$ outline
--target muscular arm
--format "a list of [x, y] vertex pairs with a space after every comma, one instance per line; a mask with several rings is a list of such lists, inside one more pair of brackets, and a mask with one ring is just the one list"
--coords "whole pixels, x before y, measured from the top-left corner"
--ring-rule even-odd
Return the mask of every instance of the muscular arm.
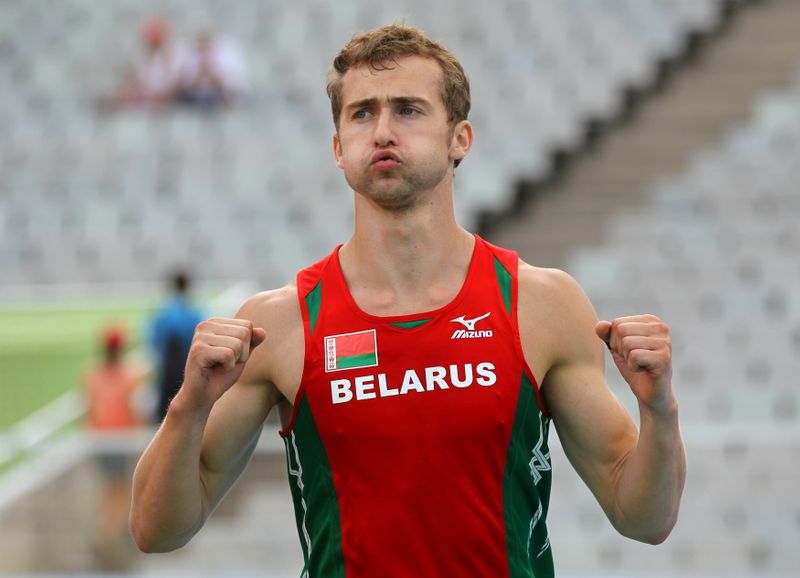
[[[130, 526], [136, 542], [142, 550], [149, 552], [174, 550], [186, 544], [199, 529], [248, 463], [258, 439], [263, 423], [273, 406], [282, 399], [282, 394], [273, 383], [285, 374], [286, 360], [293, 361], [284, 349], [295, 344], [285, 336], [293, 334], [295, 291], [280, 290], [257, 296], [247, 302], [237, 315], [240, 320], [212, 319], [198, 326], [187, 363], [185, 382], [172, 402], [166, 418], [137, 465], [134, 478]], [[255, 349], [245, 361], [247, 344], [257, 347], [266, 337], [266, 343]], [[252, 326], [268, 325], [269, 334]]]
[[[668, 331], [661, 321], [651, 316], [640, 316], [598, 323], [591, 305], [574, 280], [560, 271], [536, 269], [523, 264], [520, 271], [520, 321], [524, 350], [533, 370], [542, 374], [542, 391], [567, 456], [595, 496], [615, 528], [626, 537], [649, 543], [660, 543], [668, 536], [676, 520], [685, 477], [685, 454], [678, 424], [677, 404], [671, 385], [671, 364]], [[629, 415], [604, 382], [604, 341], [608, 341], [615, 361], [639, 402], [640, 426], [638, 431]]]

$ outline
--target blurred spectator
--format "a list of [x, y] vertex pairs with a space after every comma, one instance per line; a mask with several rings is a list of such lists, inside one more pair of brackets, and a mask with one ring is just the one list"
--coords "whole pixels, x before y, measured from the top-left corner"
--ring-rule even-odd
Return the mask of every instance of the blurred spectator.
[[158, 425], [164, 419], [170, 402], [182, 384], [185, 365], [195, 328], [204, 318], [202, 312], [192, 304], [190, 293], [191, 280], [188, 274], [179, 270], [173, 275], [171, 282], [173, 295], [156, 316], [152, 325], [151, 342], [156, 358], [156, 370], [157, 402], [155, 420]]
[[181, 103], [209, 109], [236, 103], [245, 93], [247, 85], [244, 60], [240, 46], [231, 38], [215, 35], [205, 28], [197, 34], [192, 49], [188, 51], [181, 64], [178, 96]]
[[125, 333], [120, 329], [112, 327], [105, 332], [103, 344], [104, 357], [103, 363], [90, 369], [86, 378], [88, 402], [87, 420], [89, 427], [95, 430], [115, 430], [137, 427], [139, 423], [134, 402], [134, 394], [144, 375], [132, 365], [124, 361]]
[[[143, 373], [124, 359], [125, 335], [121, 329], [110, 327], [103, 336], [103, 359], [101, 363], [89, 369], [85, 377], [87, 402], [87, 427], [96, 434], [118, 433], [135, 428], [141, 424], [135, 409], [134, 396], [142, 380]], [[130, 483], [131, 475], [125, 453], [115, 452], [111, 446], [99, 446], [98, 462], [103, 478], [103, 483], [95, 541], [98, 560], [106, 567], [119, 567], [126, 559], [125, 553], [130, 551], [127, 527], [127, 517], [130, 504]]]
[[171, 47], [169, 42], [170, 28], [168, 21], [158, 17], [153, 17], [146, 21], [141, 30], [144, 52], [130, 67], [124, 82], [117, 92], [111, 99], [109, 105], [112, 110], [124, 107], [159, 108], [171, 104], [174, 99], [179, 86], [179, 78], [181, 66], [181, 58], [178, 52]]

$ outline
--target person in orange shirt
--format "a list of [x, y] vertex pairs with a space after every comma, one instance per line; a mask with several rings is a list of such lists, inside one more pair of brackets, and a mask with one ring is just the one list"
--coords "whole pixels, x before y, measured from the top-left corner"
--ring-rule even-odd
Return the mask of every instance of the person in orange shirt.
[[[103, 359], [101, 363], [89, 369], [85, 378], [86, 384], [87, 405], [86, 424], [91, 432], [101, 435], [121, 432], [139, 427], [141, 423], [135, 408], [134, 396], [142, 380], [142, 372], [124, 358], [126, 339], [125, 334], [120, 328], [108, 327], [103, 336]], [[108, 451], [102, 447], [98, 457], [98, 464], [101, 471], [104, 484], [99, 512], [97, 554], [102, 561], [118, 560], [122, 539], [127, 536], [127, 515], [130, 499], [130, 480], [127, 457], [124, 453]]]
[[122, 330], [114, 327], [107, 329], [103, 338], [104, 360], [102, 364], [90, 370], [87, 376], [88, 404], [87, 418], [89, 427], [94, 430], [115, 430], [133, 428], [140, 425], [140, 421], [136, 413], [133, 401], [133, 397], [141, 379], [141, 374], [124, 360], [125, 335]]

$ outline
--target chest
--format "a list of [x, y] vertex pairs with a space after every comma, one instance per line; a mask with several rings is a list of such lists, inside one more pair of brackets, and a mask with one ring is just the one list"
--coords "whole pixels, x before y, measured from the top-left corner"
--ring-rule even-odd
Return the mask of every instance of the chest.
[[325, 321], [307, 345], [301, 386], [321, 435], [344, 449], [369, 445], [385, 449], [402, 444], [426, 448], [434, 443], [449, 447], [468, 447], [496, 436], [499, 442], [505, 437], [513, 419], [523, 366], [510, 322], [501, 312], [489, 309], [460, 315], [451, 314], [437, 319], [408, 321], [399, 326], [385, 323], [379, 324], [351, 318]]

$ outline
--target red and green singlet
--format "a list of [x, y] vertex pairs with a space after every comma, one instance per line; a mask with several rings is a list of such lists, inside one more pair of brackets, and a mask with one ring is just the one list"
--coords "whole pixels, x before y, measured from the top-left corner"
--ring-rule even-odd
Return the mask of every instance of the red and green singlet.
[[517, 321], [517, 255], [477, 238], [465, 283], [453, 301], [438, 310], [396, 317], [377, 317], [360, 310], [346, 286], [337, 251], [298, 274], [297, 283], [305, 330], [304, 370], [290, 425], [281, 432], [286, 446], [289, 479], [305, 564], [303, 578], [540, 578], [553, 576], [553, 560], [545, 522], [552, 481], [548, 443], [549, 419], [534, 378], [523, 357]]

